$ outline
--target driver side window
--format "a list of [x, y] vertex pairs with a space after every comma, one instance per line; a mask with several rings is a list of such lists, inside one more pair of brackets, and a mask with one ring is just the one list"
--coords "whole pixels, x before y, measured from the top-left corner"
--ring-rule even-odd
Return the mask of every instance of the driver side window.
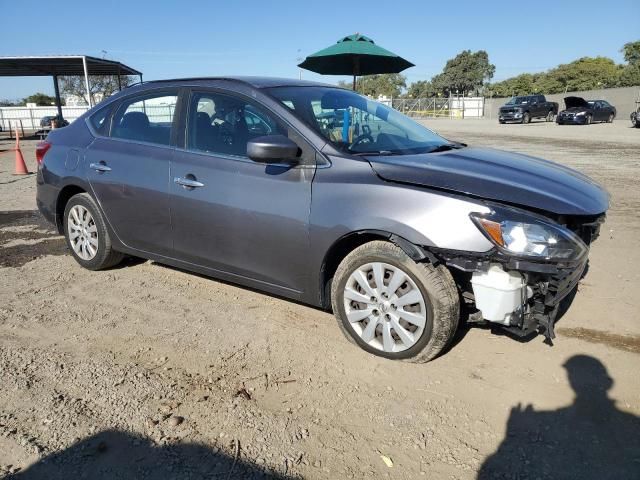
[[247, 143], [251, 139], [267, 135], [287, 135], [287, 130], [276, 121], [273, 116], [269, 114], [259, 107], [240, 98], [215, 92], [193, 93], [190, 102], [188, 122], [187, 149], [242, 157], [246, 157]]

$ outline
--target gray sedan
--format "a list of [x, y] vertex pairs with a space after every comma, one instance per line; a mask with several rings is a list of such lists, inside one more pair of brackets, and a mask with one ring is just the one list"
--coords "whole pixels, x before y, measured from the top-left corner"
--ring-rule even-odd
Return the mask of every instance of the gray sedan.
[[317, 83], [267, 78], [208, 78], [155, 81], [133, 86], [99, 104], [68, 127], [54, 131], [38, 147], [38, 209], [66, 236], [70, 252], [81, 266], [94, 270], [113, 267], [126, 255], [147, 258], [333, 311], [346, 337], [368, 352], [393, 359], [430, 360], [448, 347], [461, 321], [496, 324], [516, 335], [527, 336], [540, 332], [552, 340], [554, 322], [566, 307], [586, 269], [589, 245], [596, 236], [608, 206], [608, 194], [590, 179], [568, 168], [523, 155], [473, 147], [450, 141], [388, 107], [344, 89]]

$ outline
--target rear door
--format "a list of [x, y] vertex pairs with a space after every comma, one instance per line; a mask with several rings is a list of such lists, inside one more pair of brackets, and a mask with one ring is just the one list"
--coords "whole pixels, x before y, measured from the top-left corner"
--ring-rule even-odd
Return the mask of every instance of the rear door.
[[162, 89], [124, 99], [116, 109], [111, 122], [110, 136], [99, 136], [88, 148], [86, 154], [87, 175], [94, 194], [106, 216], [107, 220], [118, 237], [126, 246], [139, 250], [164, 255], [171, 255], [171, 234], [168, 190], [171, 160], [173, 152], [171, 143], [174, 132], [173, 124], [178, 95], [177, 89]]
[[536, 113], [535, 115], [539, 117], [543, 117], [547, 115], [547, 110], [546, 106], [544, 102], [544, 97], [540, 96], [542, 95], [538, 95], [534, 98], [536, 98]]
[[593, 120], [597, 121], [601, 121], [605, 120], [608, 116], [608, 112], [606, 108], [604, 108], [603, 102], [599, 101], [596, 101], [594, 107], [594, 113]]
[[[290, 127], [286, 126], [271, 112], [251, 100], [227, 91], [193, 90], [187, 107], [185, 149], [177, 149], [171, 168], [170, 192], [174, 249], [179, 259], [238, 277], [259, 282], [263, 288], [283, 289], [290, 293], [303, 291], [308, 270], [309, 220], [311, 197], [311, 183], [315, 169], [315, 153]], [[273, 134], [286, 134], [302, 148], [300, 165], [255, 163], [246, 156], [247, 142], [252, 138]]]

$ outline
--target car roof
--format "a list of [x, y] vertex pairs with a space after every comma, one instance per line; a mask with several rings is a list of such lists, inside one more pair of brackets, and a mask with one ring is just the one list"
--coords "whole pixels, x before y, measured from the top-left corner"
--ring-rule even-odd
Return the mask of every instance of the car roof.
[[[251, 76], [221, 76], [217, 77], [203, 77], [181, 78], [146, 81], [141, 84], [146, 85], [151, 84], [156, 85], [160, 84], [173, 85], [212, 85], [222, 83], [238, 83], [252, 86], [252, 87], [261, 89], [263, 88], [282, 87], [286, 86], [291, 87], [304, 87], [315, 86], [340, 88], [334, 85], [318, 82], [294, 79], [273, 77]], [[140, 84], [134, 84], [133, 86]]]

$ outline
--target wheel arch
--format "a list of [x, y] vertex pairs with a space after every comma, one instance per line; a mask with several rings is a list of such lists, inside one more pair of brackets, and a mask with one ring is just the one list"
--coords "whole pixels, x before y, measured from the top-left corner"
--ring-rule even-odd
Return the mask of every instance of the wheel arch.
[[334, 242], [328, 250], [323, 260], [320, 272], [320, 283], [319, 287], [320, 295], [320, 302], [322, 307], [328, 309], [331, 305], [331, 281], [339, 265], [342, 261], [350, 252], [364, 244], [376, 240], [386, 240], [396, 245], [404, 251], [411, 259], [417, 262], [427, 259], [435, 263], [437, 260], [430, 252], [422, 247], [418, 246], [404, 238], [391, 232], [375, 229], [364, 229], [345, 234]]
[[87, 193], [86, 189], [76, 184], [69, 184], [62, 188], [56, 200], [56, 226], [60, 234], [64, 234], [64, 230], [63, 226], [64, 222], [64, 211], [69, 200], [75, 195], [82, 193]]

